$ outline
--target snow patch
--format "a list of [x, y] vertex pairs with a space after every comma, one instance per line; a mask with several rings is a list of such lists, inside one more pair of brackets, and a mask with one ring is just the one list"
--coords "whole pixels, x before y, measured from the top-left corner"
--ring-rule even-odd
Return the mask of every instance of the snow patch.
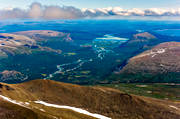
[[29, 105], [29, 103], [27, 102], [24, 103], [27, 105]]
[[73, 111], [77, 112], [90, 116], [100, 119], [111, 119], [111, 118], [98, 114], [94, 114], [82, 109], [68, 106], [62, 106], [54, 104], [47, 103], [43, 101], [34, 101], [35, 103], [44, 105], [50, 107], [58, 108], [67, 109], [73, 110]]
[[158, 54], [161, 54], [165, 52], [167, 50], [165, 49], [159, 49], [155, 52], [151, 51], [150, 56], [151, 54], [153, 58], [154, 57]]
[[40, 111], [45, 112], [45, 110], [43, 109], [39, 109]]
[[160, 48], [161, 49], [156, 49], [156, 51], [151, 50], [150, 52], [144, 53], [137, 56], [134, 58], [139, 58], [151, 55], [153, 56], [151, 56], [152, 58], [159, 54], [165, 53], [166, 51], [166, 49]]
[[23, 107], [28, 108], [30, 107], [26, 107], [30, 104], [28, 102], [24, 102], [26, 103], [19, 101], [13, 100], [7, 97], [0, 95], [0, 99], [1, 97], [2, 99], [12, 103], [15, 104], [16, 104]]
[[177, 110], [178, 110], [178, 108], [172, 105], [169, 105], [169, 107], [173, 108]]

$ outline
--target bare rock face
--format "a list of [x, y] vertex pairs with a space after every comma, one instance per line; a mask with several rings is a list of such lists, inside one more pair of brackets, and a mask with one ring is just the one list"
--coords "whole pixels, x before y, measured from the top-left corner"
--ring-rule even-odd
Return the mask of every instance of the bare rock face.
[[[156, 46], [150, 50], [148, 50], [130, 59], [128, 63], [120, 72], [121, 74], [125, 73], [130, 74], [142, 74], [142, 75], [146, 74], [150, 74], [154, 75], [159, 74], [165, 74], [172, 73], [179, 74], [180, 72], [180, 43], [178, 42], [165, 42], [167, 43], [163, 43]], [[180, 79], [176, 79], [179, 80], [180, 80]], [[173, 77], [172, 75], [171, 77]]]
[[5, 82], [17, 82], [26, 80], [28, 77], [24, 76], [21, 72], [13, 71], [15, 70], [11, 71], [5, 70], [2, 72], [0, 72], [0, 81]]

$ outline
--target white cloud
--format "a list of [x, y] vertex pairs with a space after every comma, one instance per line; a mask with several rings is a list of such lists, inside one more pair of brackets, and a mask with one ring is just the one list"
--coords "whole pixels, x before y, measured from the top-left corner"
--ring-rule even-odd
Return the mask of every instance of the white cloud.
[[30, 10], [28, 12], [28, 16], [31, 18], [38, 18], [43, 16], [43, 10], [41, 4], [37, 3], [33, 3], [30, 7]]
[[123, 9], [119, 7], [110, 8], [112, 7], [109, 8], [105, 8], [91, 9], [83, 9], [83, 13], [85, 13], [90, 12], [89, 16], [101, 16], [104, 14], [97, 14], [98, 12], [105, 13], [105, 15], [112, 16], [155, 16], [153, 17], [162, 16], [180, 16], [180, 9], [163, 9], [157, 8], [143, 9], [145, 10], [136, 8], [130, 9]]
[[0, 19], [11, 19], [15, 18], [20, 19], [26, 19], [30, 18], [35, 19], [72, 19], [79, 18], [83, 16], [81, 10], [74, 7], [68, 6], [62, 6], [64, 7], [56, 6], [44, 6], [39, 3], [33, 3], [28, 10], [21, 9], [17, 8], [7, 9], [1, 9], [0, 12]]
[[92, 9], [86, 8], [80, 9], [70, 6], [62, 6], [64, 7], [58, 6], [44, 6], [39, 3], [33, 3], [28, 9], [10, 8], [1, 9], [0, 12], [0, 19], [16, 19], [14, 18], [21, 19], [74, 19], [81, 18], [104, 17], [109, 16], [107, 17], [122, 16], [131, 16], [129, 17], [138, 16], [150, 16], [154, 17], [163, 16], [169, 17], [167, 16], [180, 16], [180, 8], [178, 9], [162, 9], [158, 8], [140, 9], [136, 8], [130, 9], [124, 9], [120, 7], [114, 7], [100, 8]]
[[146, 13], [142, 10], [137, 8], [133, 8], [132, 10], [128, 10], [128, 13], [132, 15], [144, 16], [145, 14]]

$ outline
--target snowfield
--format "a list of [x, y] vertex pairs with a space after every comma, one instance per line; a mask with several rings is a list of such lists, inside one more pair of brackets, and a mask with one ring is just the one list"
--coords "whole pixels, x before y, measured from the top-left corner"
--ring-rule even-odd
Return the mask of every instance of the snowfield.
[[10, 99], [10, 98], [0, 95], [0, 99], [1, 97], [2, 99], [12, 103], [15, 104], [16, 104], [23, 107], [28, 108], [30, 107], [26, 107], [30, 104], [28, 102], [24, 102], [26, 103], [18, 101]]
[[47, 103], [43, 101], [35, 101], [35, 103], [44, 105], [49, 107], [60, 108], [65, 109], [69, 109], [74, 111], [77, 112], [90, 116], [100, 119], [111, 119], [111, 118], [98, 114], [94, 114], [82, 109], [68, 106], [62, 106], [54, 104]]
[[[94, 114], [82, 109], [74, 107], [67, 106], [63, 106], [54, 104], [47, 103], [43, 101], [33, 101], [37, 104], [41, 104], [49, 107], [59, 108], [72, 110], [76, 112], [84, 114], [90, 116], [100, 119], [111, 119], [111, 118], [98, 114]], [[30, 107], [27, 107], [31, 104], [27, 102], [24, 102], [13, 100], [9, 98], [2, 95], [0, 95], [0, 99], [1, 97], [2, 99], [12, 103], [15, 104], [16, 104], [23, 107], [28, 108]], [[40, 111], [46, 112], [45, 111], [44, 109], [40, 109]]]

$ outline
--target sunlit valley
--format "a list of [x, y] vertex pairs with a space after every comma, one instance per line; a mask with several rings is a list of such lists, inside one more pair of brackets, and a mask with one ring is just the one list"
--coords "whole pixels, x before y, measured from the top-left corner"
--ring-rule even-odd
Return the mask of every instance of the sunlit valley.
[[[20, 0], [18, 1], [6, 0], [0, 4], [0, 119], [180, 119], [180, 24], [179, 20], [180, 12], [178, 7], [179, 1], [172, 0], [172, 3], [166, 0], [158, 0], [157, 4], [153, 4], [152, 0], [148, 1], [137, 0], [133, 2], [129, 0], [125, 2], [121, 0], [114, 1], [94, 0], [85, 2], [80, 0], [72, 1], [73, 0], [63, 1]], [[168, 8], [171, 4], [174, 8]]]
[[[178, 61], [180, 48], [178, 31], [177, 27], [180, 27], [180, 24], [172, 21], [170, 25], [167, 26], [168, 21], [161, 22], [153, 21], [110, 20], [64, 20], [42, 21], [33, 21], [27, 20], [23, 21], [3, 21], [1, 26], [0, 43], [1, 43], [0, 50], [0, 69], [1, 89], [2, 98], [15, 104], [29, 109], [33, 111], [35, 116], [39, 118], [61, 118], [66, 119], [95, 118], [113, 118], [117, 119], [122, 118], [135, 118], [136, 115], [128, 113], [138, 110], [139, 118], [147, 118], [144, 113], [149, 113], [149, 109], [153, 109], [161, 110], [163, 114], [168, 111], [170, 113], [163, 118], [178, 118], [179, 110], [179, 86], [178, 84], [180, 80], [179, 65]], [[101, 101], [97, 98], [102, 98], [107, 104], [102, 104], [90, 102], [95, 106], [90, 106], [88, 101], [96, 100]], [[128, 105], [139, 105], [136, 110], [127, 106], [120, 107], [125, 103], [129, 103], [131, 100], [133, 104]], [[176, 24], [177, 34], [166, 29], [172, 29]], [[113, 100], [117, 100], [112, 104], [110, 103], [111, 95], [116, 95]], [[140, 110], [144, 108], [142, 102], [153, 107], [146, 107], [147, 110]], [[80, 112], [78, 108], [85, 109], [91, 112], [85, 113]], [[82, 85], [81, 87], [75, 85], [63, 84], [58, 82], [70, 83]], [[152, 112], [153, 118], [160, 117], [156, 112]], [[89, 113], [93, 113], [101, 114], [101, 116], [97, 117]], [[89, 94], [84, 94], [82, 91], [87, 90]], [[78, 99], [79, 95], [84, 95], [82, 99]], [[14, 114], [19, 118], [21, 118], [21, 114]], [[63, 113], [56, 114], [57, 110]], [[131, 94], [138, 95], [132, 97]], [[53, 81], [44, 81], [46, 80], [55, 80]], [[22, 113], [28, 113], [24, 110]], [[70, 107], [62, 107], [66, 105]], [[99, 105], [102, 109], [98, 109]], [[36, 80], [38, 81], [29, 81], [31, 80]], [[21, 94], [25, 91], [27, 93]], [[144, 98], [138, 96], [145, 96]], [[45, 79], [43, 80], [37, 80], [38, 79]], [[169, 55], [165, 54], [169, 52]], [[158, 104], [158, 108], [155, 106]], [[84, 117], [88, 115], [90, 117]], [[152, 99], [157, 98], [158, 100]], [[52, 110], [48, 113], [46, 112]]]

